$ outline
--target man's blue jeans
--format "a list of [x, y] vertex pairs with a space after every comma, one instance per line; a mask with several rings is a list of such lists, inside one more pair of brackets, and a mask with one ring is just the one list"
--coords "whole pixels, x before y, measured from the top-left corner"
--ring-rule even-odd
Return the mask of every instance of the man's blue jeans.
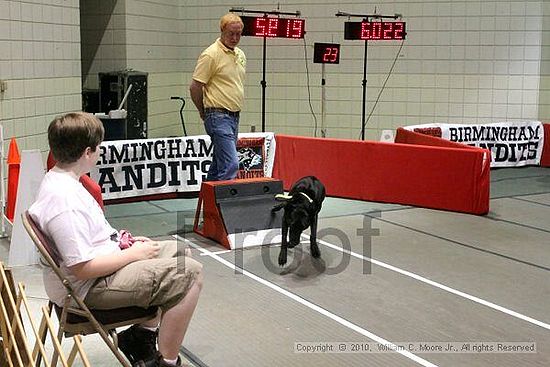
[[206, 178], [207, 181], [214, 181], [234, 179], [237, 174], [239, 165], [236, 146], [238, 137], [238, 133], [239, 117], [230, 115], [226, 113], [218, 111], [206, 111], [204, 123], [206, 132], [210, 136], [213, 146], [213, 153], [212, 162]]

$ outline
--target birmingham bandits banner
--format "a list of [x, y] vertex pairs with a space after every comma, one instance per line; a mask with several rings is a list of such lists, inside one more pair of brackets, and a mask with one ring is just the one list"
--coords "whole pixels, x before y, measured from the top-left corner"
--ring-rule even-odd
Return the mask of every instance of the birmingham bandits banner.
[[[211, 161], [213, 148], [208, 135], [154, 139], [104, 141], [100, 147], [100, 156], [95, 169], [89, 174], [101, 187], [104, 200], [168, 193], [199, 191], [202, 181], [206, 177]], [[238, 147], [239, 167], [238, 178], [263, 177], [271, 177], [275, 153], [275, 141], [273, 133], [244, 133], [239, 135]]]
[[407, 126], [403, 128], [416, 132], [439, 137], [448, 140], [469, 145], [487, 149], [491, 151], [491, 167], [503, 167], [533, 165], [540, 164], [544, 142], [544, 133], [543, 124], [539, 121], [527, 121], [523, 122], [504, 122], [485, 124], [428, 124]]
[[237, 149], [239, 161], [239, 170], [237, 176], [238, 179], [247, 178], [252, 178], [265, 177], [264, 166], [266, 153], [264, 147], [265, 139], [264, 137], [254, 138], [248, 138], [240, 137], [237, 144]]

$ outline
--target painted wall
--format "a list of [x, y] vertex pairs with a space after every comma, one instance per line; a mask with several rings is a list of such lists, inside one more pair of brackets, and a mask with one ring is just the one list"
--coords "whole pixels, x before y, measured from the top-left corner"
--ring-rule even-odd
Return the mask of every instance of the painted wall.
[[[81, 109], [80, 31], [79, 26], [79, 0], [43, 0], [27, 1], [1, 0], [0, 5], [0, 80], [6, 81], [7, 89], [0, 96], [0, 122], [3, 127], [6, 142], [15, 135], [20, 149], [47, 149], [47, 142], [45, 132], [49, 123], [55, 116], [65, 112]], [[7, 155], [7, 142], [4, 146]]]
[[179, 113], [180, 105], [178, 101], [169, 100], [171, 96], [183, 96], [185, 87], [183, 79], [181, 54], [185, 47], [181, 44], [179, 12], [183, 9], [179, 0], [158, 0], [153, 2], [142, 0], [110, 0], [100, 1], [80, 0], [82, 25], [82, 53], [83, 87], [87, 89], [99, 89], [98, 73], [131, 69], [148, 73], [148, 93], [149, 137], [158, 137], [182, 134]]
[[543, 1], [543, 15], [541, 57], [540, 81], [539, 104], [539, 119], [550, 123], [550, 1]]
[[[407, 24], [408, 36], [401, 51], [399, 42], [370, 42], [368, 48], [367, 116], [373, 107], [393, 61], [397, 57], [396, 65], [367, 124], [367, 138], [378, 140], [382, 129], [394, 129], [402, 125], [437, 122], [474, 123], [529, 119], [550, 120], [548, 90], [549, 39], [548, 34], [548, 2], [538, 1], [401, 1], [365, 2], [353, 1], [337, 4], [327, 1], [308, 2], [285, 2], [280, 9], [284, 11], [300, 11], [306, 19], [306, 47], [301, 41], [269, 40], [267, 54], [267, 128], [277, 132], [313, 136], [315, 121], [309, 107], [308, 82], [304, 54], [307, 50], [311, 101], [319, 125], [321, 66], [311, 63], [314, 42], [334, 42], [342, 44], [340, 65], [326, 65], [327, 93], [327, 136], [356, 139], [360, 136], [362, 101], [362, 73], [364, 45], [359, 41], [344, 41], [343, 24], [346, 19], [333, 16], [338, 11], [372, 14], [376, 10], [382, 14], [401, 13]], [[234, 4], [205, 6], [199, 1], [187, 2], [183, 36], [190, 51], [184, 56], [186, 80], [192, 72], [195, 55], [216, 36], [216, 18]], [[248, 71], [246, 107], [241, 123], [244, 130], [251, 125], [258, 127], [260, 119], [261, 39], [246, 37], [240, 42], [248, 57]], [[272, 3], [259, 1], [254, 4], [253, 9], [272, 9]]]
[[[513, 1], [349, 1], [345, 3], [318, 0], [305, 2], [280, 1], [280, 11], [299, 11], [306, 20], [306, 40], [268, 39], [267, 45], [266, 82], [266, 129], [273, 132], [311, 136], [320, 135], [321, 65], [312, 63], [313, 42], [334, 42], [342, 44], [340, 65], [326, 65], [326, 136], [357, 139], [361, 128], [363, 42], [343, 40], [343, 24], [346, 19], [333, 16], [336, 12], [363, 13], [402, 14], [407, 24], [408, 36], [401, 49], [399, 42], [369, 42], [367, 108], [369, 114], [379, 98], [366, 127], [368, 139], [379, 140], [381, 130], [411, 124], [441, 122], [469, 123], [529, 119], [550, 120], [550, 3], [541, 0]], [[179, 103], [169, 96], [182, 96], [186, 99], [185, 118], [189, 134], [202, 134], [204, 130], [189, 96], [188, 85], [199, 53], [217, 38], [219, 18], [232, 6], [269, 10], [274, 8], [272, 0], [243, 5], [231, 1], [163, 0], [4, 0], [0, 3], [0, 79], [7, 81], [8, 89], [0, 95], [0, 119], [7, 137], [16, 136], [21, 149], [37, 148], [46, 151], [45, 127], [56, 114], [81, 109], [81, 88], [97, 88], [97, 72], [130, 69], [149, 72], [149, 137], [180, 135]], [[241, 119], [241, 131], [260, 130], [261, 123], [262, 39], [243, 36], [241, 45], [248, 57], [245, 106]], [[389, 68], [396, 57], [395, 67], [388, 79]], [[379, 93], [387, 78], [386, 88]]]

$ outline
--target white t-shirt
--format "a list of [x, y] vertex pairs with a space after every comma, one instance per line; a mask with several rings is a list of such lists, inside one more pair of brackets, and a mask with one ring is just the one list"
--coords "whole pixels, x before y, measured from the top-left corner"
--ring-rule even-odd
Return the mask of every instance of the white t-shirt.
[[[60, 256], [60, 262], [61, 268], [73, 285], [77, 294], [84, 298], [96, 279], [80, 280], [70, 273], [69, 267], [92, 259], [98, 256], [113, 253], [120, 251], [117, 240], [112, 240], [111, 235], [118, 233], [107, 221], [102, 210], [97, 202], [78, 180], [66, 173], [49, 171], [42, 182], [36, 200], [29, 209], [30, 215], [41, 229], [54, 243]], [[43, 275], [46, 291], [50, 299], [61, 306], [67, 293], [65, 289], [51, 268], [46, 268]]]

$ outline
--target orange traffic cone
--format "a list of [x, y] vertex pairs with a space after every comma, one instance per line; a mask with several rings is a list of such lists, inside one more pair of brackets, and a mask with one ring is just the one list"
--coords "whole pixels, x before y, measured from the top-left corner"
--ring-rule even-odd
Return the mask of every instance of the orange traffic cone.
[[6, 211], [6, 216], [9, 221], [13, 223], [17, 194], [19, 174], [20, 168], [21, 158], [17, 144], [15, 138], [12, 138], [9, 145], [8, 155], [7, 159], [8, 173], [7, 177], [8, 179]]

